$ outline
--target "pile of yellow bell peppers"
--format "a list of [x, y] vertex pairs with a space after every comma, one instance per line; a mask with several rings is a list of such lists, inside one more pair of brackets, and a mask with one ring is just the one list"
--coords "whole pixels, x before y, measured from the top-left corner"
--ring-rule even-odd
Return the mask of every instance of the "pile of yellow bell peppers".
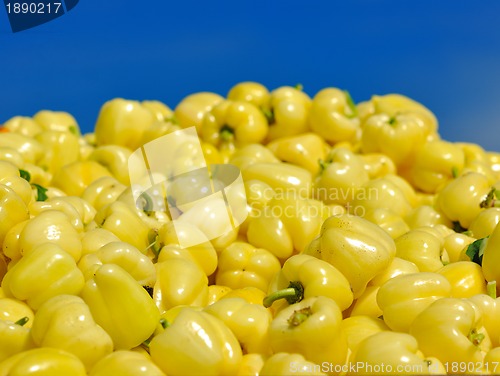
[[[158, 101], [110, 100], [102, 106], [93, 132], [82, 135], [76, 119], [66, 112], [40, 111], [32, 117], [17, 116], [5, 121], [0, 131], [0, 375], [88, 375], [92, 376], [231, 375], [500, 374], [500, 216], [500, 153], [486, 151], [477, 144], [441, 140], [436, 118], [427, 107], [400, 94], [378, 95], [356, 104], [347, 91], [329, 86], [311, 97], [299, 86], [283, 86], [270, 91], [258, 82], [240, 82], [224, 96], [207, 91], [189, 95], [173, 108]], [[182, 166], [232, 164], [240, 169], [246, 194], [246, 221], [215, 238], [208, 236], [218, 225], [199, 212], [189, 221], [174, 223], [175, 216], [190, 208], [189, 197], [201, 197], [206, 186], [198, 179], [186, 177], [175, 181], [168, 196], [134, 198], [127, 162], [134, 151], [149, 141], [194, 126], [200, 138], [202, 152], [187, 144], [175, 158]], [[165, 207], [174, 202], [178, 212], [155, 210], [154, 199]]]

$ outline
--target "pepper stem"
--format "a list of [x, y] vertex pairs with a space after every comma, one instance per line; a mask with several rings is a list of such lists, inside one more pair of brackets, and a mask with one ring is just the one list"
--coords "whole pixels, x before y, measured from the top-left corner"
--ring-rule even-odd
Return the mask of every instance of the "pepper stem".
[[220, 130], [220, 138], [224, 141], [230, 141], [234, 139], [234, 129], [227, 125], [223, 125]]
[[25, 317], [23, 317], [15, 322], [16, 325], [23, 326], [29, 321], [29, 319], [26, 315]]
[[313, 313], [311, 307], [306, 307], [299, 310], [295, 310], [288, 320], [288, 323], [290, 327], [296, 327], [300, 325], [310, 317]]
[[486, 197], [480, 204], [480, 208], [500, 207], [500, 190], [499, 190], [494, 187], [492, 187], [490, 191], [488, 193]]
[[294, 304], [304, 299], [304, 288], [301, 282], [297, 281], [291, 281], [286, 289], [279, 290], [272, 293], [265, 297], [263, 301], [263, 304], [266, 308], [271, 306], [275, 300], [284, 299], [290, 304]]
[[494, 299], [498, 298], [497, 297], [496, 285], [496, 281], [495, 280], [493, 281], [489, 281], [487, 284], [487, 294]]
[[468, 338], [475, 346], [479, 346], [485, 337], [486, 336], [482, 333], [478, 333], [476, 329], [472, 329], [469, 334], [468, 337]]

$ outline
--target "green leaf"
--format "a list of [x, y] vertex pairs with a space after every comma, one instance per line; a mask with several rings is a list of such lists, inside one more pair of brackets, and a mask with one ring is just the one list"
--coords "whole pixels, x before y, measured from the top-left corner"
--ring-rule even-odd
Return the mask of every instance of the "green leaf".
[[24, 179], [29, 182], [30, 182], [31, 178], [31, 176], [29, 172], [25, 170], [21, 169], [19, 170], [20, 174], [20, 177]]
[[48, 189], [38, 184], [31, 184], [36, 188], [37, 192], [37, 196], [36, 200], [39, 201], [45, 201], [49, 198], [48, 197], [46, 193], [48, 190]]
[[485, 247], [486, 247], [488, 239], [488, 237], [480, 239], [479, 239], [475, 241], [469, 245], [466, 251], [466, 255], [470, 258], [471, 261], [477, 263], [478, 265], [482, 265], [482, 261]]

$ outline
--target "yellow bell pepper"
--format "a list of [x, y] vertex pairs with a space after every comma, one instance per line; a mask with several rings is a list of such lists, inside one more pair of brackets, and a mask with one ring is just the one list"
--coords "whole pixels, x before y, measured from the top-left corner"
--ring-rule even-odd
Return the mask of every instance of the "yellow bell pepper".
[[410, 210], [410, 211], [404, 218], [410, 229], [414, 229], [426, 226], [431, 226], [439, 224], [442, 224], [448, 227], [453, 227], [451, 221], [443, 214], [439, 208], [436, 208], [431, 205], [420, 205]]
[[482, 270], [485, 278], [488, 282], [492, 281], [496, 281], [497, 291], [500, 287], [500, 224], [497, 224], [495, 228], [489, 237], [490, 238], [484, 238], [481, 240], [483, 252], [482, 257]]
[[155, 115], [148, 109], [142, 106], [140, 102], [116, 98], [105, 103], [101, 108], [95, 126], [95, 139], [97, 146], [108, 145], [117, 145], [124, 146], [132, 150], [134, 150], [141, 146], [140, 143], [143, 134], [155, 121]]
[[218, 318], [206, 312], [197, 311], [190, 308], [183, 308], [171, 325], [151, 340], [149, 347], [152, 360], [168, 375], [202, 374], [215, 375], [234, 375], [238, 372], [242, 359], [242, 351], [237, 338], [225, 324]]
[[358, 155], [345, 148], [340, 147], [338, 148], [333, 148], [325, 160], [320, 160], [319, 163], [321, 169], [314, 182], [315, 183], [313, 191], [314, 197], [319, 199], [328, 204], [336, 204], [345, 205], [356, 197], [362, 185], [368, 182], [369, 178], [362, 161]]
[[469, 297], [468, 300], [477, 306], [482, 313], [482, 318], [484, 326], [488, 334], [492, 344], [492, 347], [496, 347], [500, 346], [500, 298], [496, 298], [496, 293], [495, 290], [493, 296], [488, 295], [484, 294], [480, 294]]
[[425, 272], [433, 272], [439, 269], [448, 263], [449, 259], [445, 249], [443, 238], [436, 235], [425, 230], [425, 228], [417, 228], [410, 231], [395, 239], [396, 248], [397, 250], [396, 255], [401, 258], [412, 262], [416, 264], [420, 271]]
[[25, 136], [32, 137], [43, 130], [42, 126], [30, 117], [20, 116], [14, 116], [8, 120], [3, 124], [3, 128], [11, 132], [21, 134]]
[[377, 225], [386, 231], [391, 237], [391, 238], [396, 239], [411, 230], [408, 225], [402, 217], [397, 215], [389, 209], [385, 208], [376, 208], [369, 211], [364, 215], [364, 218]]
[[9, 229], [5, 235], [3, 242], [2, 247], [3, 254], [8, 262], [9, 266], [10, 267], [22, 257], [19, 244], [19, 238], [20, 234], [29, 220], [24, 220], [13, 226]]
[[1, 206], [0, 215], [0, 245], [4, 243], [4, 240], [8, 232], [13, 226], [26, 220], [29, 218], [28, 208], [22, 198], [18, 195], [10, 188], [0, 183], [0, 208]]
[[70, 133], [76, 136], [80, 136], [80, 130], [77, 122], [73, 116], [69, 113], [60, 111], [55, 111], [43, 110], [38, 112], [33, 116], [33, 120], [42, 127], [43, 130], [62, 132]]
[[340, 309], [335, 301], [325, 296], [318, 296], [302, 300], [283, 309], [276, 314], [269, 329], [269, 340], [274, 353], [284, 352], [301, 354], [308, 360], [318, 364], [326, 363], [332, 366], [344, 365], [347, 357], [347, 341], [344, 333], [341, 328], [342, 316]]
[[232, 331], [239, 342], [244, 354], [253, 353], [258, 353], [267, 356], [272, 354], [269, 343], [268, 332], [272, 317], [270, 311], [259, 305], [249, 303], [242, 298], [236, 297], [222, 299], [204, 308], [204, 311], [218, 318]]
[[249, 243], [257, 247], [267, 249], [278, 258], [283, 260], [295, 253], [302, 252], [308, 245], [319, 233], [323, 220], [330, 215], [329, 208], [324, 205], [319, 201], [305, 198], [298, 193], [294, 192], [281, 192], [277, 191], [273, 199], [261, 210], [255, 209], [254, 217], [249, 221], [246, 235]]
[[471, 235], [472, 236], [477, 239], [486, 237], [490, 235], [493, 231], [496, 226], [500, 221], [500, 208], [494, 207], [490, 207], [479, 213], [472, 221], [468, 229]]
[[266, 359], [259, 373], [260, 376], [266, 376], [287, 375], [291, 374], [299, 376], [323, 376], [327, 374], [321, 371], [321, 366], [305, 359], [303, 355], [296, 353], [279, 352]]
[[217, 94], [209, 92], [200, 92], [189, 95], [182, 99], [180, 103], [175, 107], [174, 116], [181, 128], [186, 128], [195, 126], [198, 133], [201, 131], [201, 125], [204, 115], [212, 109], [216, 105], [223, 101], [223, 97]]
[[64, 350], [45, 347], [40, 348], [30, 349], [14, 355], [0, 363], [0, 376], [19, 375], [32, 376], [65, 376], [69, 375], [76, 376], [86, 376], [87, 374], [83, 363], [74, 355]]
[[120, 201], [116, 201], [101, 208], [96, 214], [95, 221], [99, 227], [110, 231], [117, 236], [120, 240], [131, 244], [137, 248], [142, 252], [145, 253], [149, 247], [148, 236], [150, 229], [147, 225], [137, 214], [135, 210], [128, 205]]
[[239, 370], [236, 376], [259, 376], [261, 370], [264, 364], [265, 358], [261, 354], [255, 353], [250, 354], [245, 354], [243, 355]]
[[437, 204], [450, 221], [459, 223], [462, 228], [467, 229], [471, 223], [479, 214], [483, 209], [482, 203], [486, 198], [491, 189], [490, 183], [485, 175], [472, 172], [460, 176], [446, 185], [437, 195]]
[[467, 234], [454, 232], [448, 235], [444, 239], [444, 248], [448, 256], [450, 263], [454, 263], [460, 260], [470, 260], [464, 258], [465, 251], [469, 245], [473, 243], [476, 239], [466, 235]]
[[19, 300], [5, 297], [0, 297], [0, 320], [14, 322], [18, 322], [20, 319], [22, 323], [23, 322], [22, 326], [29, 329], [32, 325], [34, 314], [33, 310], [24, 302]]
[[254, 143], [260, 143], [266, 138], [268, 131], [268, 125], [265, 117], [261, 111], [255, 106], [248, 102], [226, 100], [213, 107], [204, 117], [202, 122], [200, 135], [203, 140], [212, 144], [218, 146], [225, 142], [234, 142], [237, 146]]
[[259, 108], [268, 108], [270, 99], [270, 94], [267, 88], [263, 85], [257, 82], [246, 81], [238, 83], [232, 87], [229, 91], [227, 95], [227, 99], [234, 101], [245, 101], [251, 103]]
[[362, 185], [360, 187], [349, 204], [348, 208], [351, 213], [358, 216], [363, 216], [370, 211], [379, 208], [383, 208], [391, 210], [394, 214], [403, 217], [409, 214], [412, 207], [405, 191], [398, 186], [399, 184], [391, 179], [386, 176], [368, 181]]
[[276, 276], [275, 281], [271, 284], [269, 294], [264, 300], [264, 306], [270, 307], [274, 301], [281, 299], [285, 299], [289, 304], [293, 304], [307, 298], [318, 296], [324, 296], [334, 300], [342, 311], [348, 308], [351, 304], [353, 300], [353, 294], [349, 283], [345, 276], [333, 266], [327, 262], [306, 254], [300, 254], [292, 256], [286, 260], [280, 272]]
[[119, 350], [111, 353], [98, 361], [87, 375], [92, 376], [108, 376], [112, 375], [129, 376], [166, 376], [166, 374], [147, 356], [138, 352], [129, 350]]
[[15, 133], [9, 132], [7, 133], [0, 133], [0, 147], [7, 147], [12, 148], [16, 150], [23, 156], [24, 162], [28, 163], [37, 164], [38, 160], [42, 157], [44, 153], [44, 148], [35, 138]]
[[94, 181], [103, 176], [111, 176], [111, 174], [105, 167], [94, 161], [89, 160], [85, 161], [77, 161], [66, 165], [56, 172], [51, 183], [55, 188], [59, 188], [69, 195], [81, 196], [87, 186]]
[[117, 200], [126, 189], [126, 185], [121, 184], [117, 179], [111, 176], [103, 176], [93, 181], [86, 187], [81, 196], [88, 203], [97, 210]]
[[390, 279], [380, 286], [377, 296], [377, 302], [383, 313], [383, 318], [386, 324], [394, 331], [408, 332], [412, 323], [419, 314], [426, 308], [435, 301], [451, 295], [452, 286], [445, 277], [437, 273], [423, 272], [409, 274], [396, 276], [395, 278]]
[[337, 268], [349, 281], [355, 298], [360, 297], [369, 281], [389, 266], [396, 254], [396, 247], [392, 238], [380, 227], [362, 218], [345, 214], [338, 216], [332, 216], [323, 223], [320, 236], [310, 244], [304, 253], [312, 255], [328, 262]]
[[24, 300], [31, 308], [35, 310], [39, 308], [41, 304], [52, 297], [62, 294], [67, 294], [78, 295], [82, 289], [85, 283], [83, 275], [77, 266], [73, 257], [57, 244], [43, 243], [38, 245], [27, 254], [22, 257], [15, 265], [10, 268], [4, 277], [1, 284], [6, 296]]
[[342, 329], [346, 335], [348, 346], [350, 352], [348, 364], [352, 363], [352, 360], [361, 342], [365, 339], [377, 333], [390, 330], [389, 328], [382, 319], [365, 315], [358, 315], [354, 316], [351, 316], [344, 319], [341, 324]]
[[53, 174], [54, 174], [65, 165], [79, 160], [79, 140], [77, 135], [68, 132], [51, 130], [46, 130], [37, 134], [35, 138], [44, 148], [44, 153], [38, 161], [37, 164], [45, 170]]
[[500, 367], [500, 347], [496, 347], [488, 351], [485, 356], [483, 365], [483, 369], [486, 374], [492, 373], [490, 374], [498, 374], [500, 370], [499, 365]]
[[150, 111], [158, 122], [166, 122], [174, 120], [174, 114], [173, 110], [163, 103], [159, 101], [155, 100], [147, 100], [140, 102], [142, 106]]
[[307, 132], [309, 130], [308, 121], [308, 116], [311, 100], [308, 95], [301, 90], [301, 87], [282, 86], [272, 91], [270, 94], [269, 108], [263, 107], [264, 113], [269, 124], [269, 132], [267, 140], [270, 141], [283, 137], [292, 136]]
[[[470, 373], [477, 373], [482, 374], [483, 358], [483, 353], [491, 349], [491, 342], [481, 320], [481, 311], [468, 300], [453, 298], [441, 298], [434, 302], [416, 317], [410, 328], [410, 334], [414, 336], [418, 342], [419, 349], [428, 356], [433, 356], [440, 360], [443, 364], [447, 373], [457, 374]], [[461, 369], [463, 364], [466, 369]]]
[[308, 119], [309, 125], [311, 129], [325, 139], [326, 141], [334, 143], [344, 141], [349, 141], [354, 139], [360, 127], [360, 123], [357, 117], [357, 109], [348, 92], [335, 88], [325, 88], [317, 93], [314, 97], [311, 106]]
[[237, 149], [231, 156], [229, 163], [234, 165], [238, 167], [243, 171], [248, 167], [258, 162], [275, 163], [279, 163], [280, 161], [273, 153], [270, 149], [260, 144], [253, 143], [242, 147]]
[[406, 112], [390, 115], [385, 113], [374, 115], [365, 120], [362, 127], [361, 147], [364, 153], [368, 153], [381, 152], [390, 157], [398, 167], [412, 164], [414, 160], [417, 150], [422, 147], [427, 140], [430, 130], [418, 113]]
[[277, 257], [265, 249], [261, 248], [257, 248], [247, 243], [241, 242], [234, 242], [223, 250], [219, 255], [216, 276], [215, 280], [216, 284], [226, 286], [232, 289], [242, 288], [246, 286], [252, 286], [267, 292], [272, 278], [280, 271], [281, 267], [280, 263]]
[[89, 307], [90, 311], [96, 322], [109, 334], [113, 341], [114, 349], [130, 349], [142, 343], [153, 333], [160, 318], [160, 314], [153, 300], [146, 290], [128, 273], [118, 265], [112, 264], [104, 264], [94, 273], [94, 277], [86, 283], [80, 295]]
[[451, 293], [451, 297], [456, 298], [467, 298], [479, 294], [487, 294], [486, 283], [482, 271], [481, 266], [473, 262], [467, 261], [458, 261], [444, 266], [436, 272], [446, 277], [450, 283], [452, 288]]
[[130, 180], [128, 170], [128, 160], [131, 154], [131, 150], [125, 147], [117, 145], [103, 145], [94, 149], [87, 159], [95, 161], [106, 167], [119, 182], [126, 185], [130, 184]]
[[80, 259], [78, 266], [84, 275], [86, 280], [91, 279], [98, 268], [104, 264], [115, 264], [121, 267], [131, 275], [137, 282], [143, 286], [148, 286], [152, 288], [156, 280], [156, 270], [152, 261], [135, 247], [127, 243], [118, 241], [114, 241], [106, 244], [101, 247], [94, 253], [87, 254]]
[[[171, 258], [181, 258], [188, 259], [198, 264], [207, 276], [212, 275], [215, 271], [218, 263], [216, 250], [199, 228], [189, 223], [183, 222], [174, 224], [170, 222], [162, 226], [157, 230], [151, 230], [149, 236], [152, 241], [153, 252], [158, 252], [157, 261], [161, 262]], [[185, 243], [192, 240], [195, 245], [188, 247], [183, 247], [180, 245]]]
[[14, 355], [35, 347], [31, 334], [30, 328], [25, 324], [30, 323], [28, 316], [26, 316], [18, 319], [19, 320], [13, 321], [0, 319], [0, 338], [2, 339], [0, 342], [0, 370], [1, 368], [1, 362]]
[[85, 366], [88, 371], [97, 361], [112, 352], [113, 348], [113, 343], [111, 337], [99, 326], [95, 322], [86, 303], [79, 296], [67, 295], [58, 295], [48, 300], [40, 306], [36, 313], [31, 332], [33, 340], [38, 347], [49, 347], [64, 350], [77, 356]]
[[178, 305], [205, 306], [208, 302], [208, 279], [202, 268], [196, 263], [188, 259], [180, 258], [171, 258], [156, 264], [157, 270], [157, 275], [156, 282], [154, 286], [153, 297], [156, 305], [161, 313]]
[[370, 336], [360, 343], [355, 354], [350, 363], [347, 375], [354, 375], [358, 374], [369, 375], [391, 374], [402, 375], [410, 374], [417, 375], [442, 374], [444, 370], [443, 365], [436, 359], [425, 358], [419, 350], [419, 344], [414, 337], [406, 333], [402, 333], [387, 331], [381, 331]]
[[294, 164], [309, 170], [312, 174], [316, 174], [320, 169], [319, 161], [324, 160], [327, 156], [328, 146], [324, 140], [321, 137], [314, 133], [306, 133], [296, 136], [281, 137], [278, 139], [271, 142], [266, 145], [274, 154], [278, 158], [283, 162], [286, 162]]
[[39, 213], [39, 214], [28, 221], [19, 237], [19, 246], [22, 255], [27, 255], [41, 243], [51, 243], [59, 246], [72, 256], [77, 263], [81, 256], [81, 234], [75, 228], [66, 214], [58, 210], [49, 209]]
[[465, 157], [463, 150], [458, 145], [448, 142], [440, 140], [425, 143], [416, 153], [415, 162], [405, 171], [400, 172], [415, 188], [427, 193], [433, 193], [437, 192], [438, 188], [451, 181], [455, 176], [459, 176], [464, 167]]
[[212, 304], [220, 300], [221, 299], [228, 293], [233, 290], [231, 288], [226, 286], [214, 284], [212, 284], [208, 286], [208, 299], [207, 306]]
[[395, 174], [397, 169], [392, 159], [386, 155], [381, 153], [368, 153], [360, 155], [363, 162], [366, 173], [367, 172], [370, 179], [374, 179], [382, 177], [388, 174]]
[[262, 305], [265, 297], [266, 297], [266, 293], [258, 288], [248, 286], [246, 287], [237, 289], [233, 289], [224, 294], [220, 299], [228, 299], [237, 297], [242, 298], [249, 303], [253, 304]]
[[118, 237], [108, 230], [101, 228], [88, 229], [83, 235], [81, 239], [82, 247], [82, 257], [88, 254], [94, 253], [98, 251], [101, 247], [107, 244], [113, 242], [117, 242], [121, 240]]

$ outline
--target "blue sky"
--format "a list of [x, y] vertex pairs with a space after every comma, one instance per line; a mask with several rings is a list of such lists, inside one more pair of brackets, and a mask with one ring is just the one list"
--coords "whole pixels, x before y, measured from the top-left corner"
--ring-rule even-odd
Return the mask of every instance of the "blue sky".
[[186, 95], [198, 91], [211, 91], [224, 94], [238, 81], [257, 80], [270, 88], [301, 83], [308, 94], [313, 95], [323, 87], [334, 86], [349, 90], [355, 101], [367, 100], [371, 95], [395, 92], [407, 95], [427, 105], [438, 116], [442, 137], [449, 140], [477, 142], [487, 149], [499, 151], [500, 103], [500, 29], [497, 22], [500, 6], [499, 1], [441, 0], [424, 0], [417, 2], [401, 0], [299, 1], [223, 1], [213, 2], [181, 1], [80, 0], [79, 4], [69, 13], [49, 23], [14, 34], [10, 30], [4, 8], [0, 12], [0, 123], [15, 115], [32, 115], [40, 109], [64, 110], [73, 114], [86, 132], [93, 128], [101, 103], [115, 97], [138, 99], [158, 99], [173, 107]]

